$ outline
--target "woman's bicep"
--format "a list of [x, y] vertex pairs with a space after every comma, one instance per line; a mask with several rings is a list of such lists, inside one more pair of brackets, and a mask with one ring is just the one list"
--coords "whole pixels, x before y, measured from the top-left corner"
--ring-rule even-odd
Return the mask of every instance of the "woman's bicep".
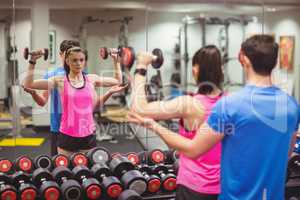
[[48, 90], [54, 87], [54, 79], [38, 79], [34, 80], [30, 87], [30, 88], [40, 90]]
[[136, 104], [134, 110], [140, 114], [157, 120], [172, 119], [179, 118], [183, 118], [187, 116], [190, 113], [196, 112], [196, 110], [192, 108], [194, 106], [192, 105], [188, 105], [193, 103], [191, 98], [183, 96], [182, 97], [178, 97], [174, 99], [167, 101], [157, 101], [145, 104], [145, 105], [140, 104]]

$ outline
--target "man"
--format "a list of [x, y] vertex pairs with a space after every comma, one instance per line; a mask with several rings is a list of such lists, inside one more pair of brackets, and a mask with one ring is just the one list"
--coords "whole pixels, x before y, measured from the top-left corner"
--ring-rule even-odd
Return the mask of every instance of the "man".
[[[292, 150], [294, 145], [299, 122], [299, 107], [296, 100], [271, 84], [271, 73], [277, 63], [278, 51], [278, 46], [275, 42], [273, 36], [263, 35], [256, 35], [243, 42], [239, 55], [240, 62], [246, 74], [247, 84], [243, 89], [229, 96], [226, 96], [217, 103], [206, 123], [199, 128], [196, 135], [193, 139], [187, 139], [170, 131], [156, 123], [153, 119], [145, 118], [133, 112], [129, 114], [129, 121], [141, 124], [151, 129], [159, 135], [169, 146], [177, 149], [186, 155], [195, 158], [210, 150], [218, 142], [222, 141], [221, 174], [221, 193], [218, 199], [235, 200], [262, 200], [266, 199], [275, 200], [284, 200], [285, 181], [288, 157]], [[146, 66], [151, 63], [150, 55], [144, 54], [138, 56], [139, 64], [143, 64]]]

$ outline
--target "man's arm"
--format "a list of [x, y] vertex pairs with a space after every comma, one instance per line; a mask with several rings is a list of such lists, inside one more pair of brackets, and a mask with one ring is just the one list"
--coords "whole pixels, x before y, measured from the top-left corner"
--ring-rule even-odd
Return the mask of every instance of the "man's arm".
[[136, 113], [130, 112], [128, 116], [128, 121], [139, 124], [154, 131], [169, 147], [176, 149], [183, 153], [187, 156], [192, 158], [196, 158], [207, 152], [223, 139], [224, 135], [216, 132], [209, 128], [207, 124], [205, 124], [197, 130], [197, 133], [193, 139], [189, 139], [182, 136], [162, 126], [158, 123], [153, 120], [154, 119], [146, 118], [142, 117]]

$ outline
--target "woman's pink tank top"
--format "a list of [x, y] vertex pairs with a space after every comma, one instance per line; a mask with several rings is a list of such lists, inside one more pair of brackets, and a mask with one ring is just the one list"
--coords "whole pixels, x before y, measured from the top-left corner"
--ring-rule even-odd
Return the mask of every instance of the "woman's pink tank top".
[[71, 85], [68, 79], [67, 74], [64, 79], [64, 88], [61, 94], [62, 110], [62, 115], [61, 119], [60, 132], [73, 137], [85, 137], [90, 135], [94, 133], [96, 127], [94, 121], [93, 116], [94, 98], [95, 92], [91, 83], [86, 75], [83, 75], [84, 81], [84, 86], [80, 88], [76, 88]]
[[[205, 154], [201, 156], [196, 159], [192, 159], [188, 157], [183, 154], [180, 154], [178, 175], [177, 178], [177, 184], [183, 185], [188, 188], [192, 190], [200, 193], [211, 194], [220, 194], [220, 169], [221, 147], [221, 143], [219, 143]], [[199, 100], [206, 110], [205, 113], [205, 121], [210, 114], [212, 109], [215, 104], [222, 96], [214, 97], [210, 97], [203, 95], [198, 94], [193, 97]], [[184, 128], [182, 118], [180, 121], [179, 134], [187, 138], [192, 139], [195, 135], [197, 131], [189, 131]]]

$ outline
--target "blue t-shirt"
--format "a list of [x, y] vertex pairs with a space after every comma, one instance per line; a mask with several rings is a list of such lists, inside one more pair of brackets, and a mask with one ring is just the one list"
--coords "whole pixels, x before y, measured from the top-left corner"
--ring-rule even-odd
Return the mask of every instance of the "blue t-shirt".
[[219, 199], [224, 200], [284, 200], [285, 181], [288, 158], [288, 153], [292, 136], [298, 127], [299, 119], [299, 108], [296, 100], [276, 87], [269, 87], [263, 88], [247, 85], [246, 87], [230, 96], [226, 96], [218, 102], [212, 111], [211, 115], [208, 120], [209, 126], [216, 131], [225, 134], [222, 143], [221, 174], [221, 193]]
[[[57, 133], [59, 132], [61, 117], [62, 110], [61, 107], [61, 101], [59, 93], [57, 89], [52, 89], [50, 95], [50, 128], [51, 132]], [[44, 79], [47, 79], [52, 77], [61, 75], [65, 75], [65, 71], [63, 67], [58, 67], [54, 69], [49, 71], [45, 74]]]

